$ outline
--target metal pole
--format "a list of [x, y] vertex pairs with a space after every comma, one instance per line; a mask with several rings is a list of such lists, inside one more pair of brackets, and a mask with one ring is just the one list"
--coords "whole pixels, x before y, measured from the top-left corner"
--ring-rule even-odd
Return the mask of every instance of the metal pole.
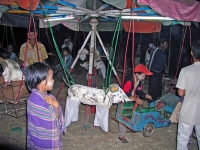
[[[93, 68], [94, 52], [96, 47], [95, 43], [96, 31], [96, 27], [98, 23], [96, 19], [94, 18], [92, 18], [91, 22], [90, 20], [90, 24], [92, 27], [91, 33], [90, 48], [89, 64], [88, 75], [88, 86], [91, 87], [92, 87], [92, 72]], [[84, 128], [86, 129], [89, 128], [89, 118], [90, 110], [90, 106], [87, 105], [86, 107], [85, 118], [85, 123], [83, 127]]]
[[81, 53], [85, 47], [85, 46], [88, 41], [88, 40], [91, 35], [91, 31], [90, 31], [87, 36], [81, 48], [78, 52], [77, 56], [74, 61], [71, 67], [69, 72], [71, 73], [73, 68], [74, 68], [75, 65], [78, 60], [79, 57]]
[[[71, 73], [75, 65], [78, 60], [79, 57], [87, 42], [91, 34], [91, 31], [90, 31], [87, 36], [79, 52], [78, 53], [78, 54], [71, 67], [69, 71], [69, 73]], [[63, 88], [65, 84], [64, 82], [63, 82], [60, 87], [56, 95], [56, 97], [57, 99], [59, 95]]]
[[97, 31], [96, 30], [96, 34], [101, 45], [105, 54], [108, 61], [110, 65], [111, 66], [112, 66], [112, 69], [115, 76], [117, 80], [119, 85], [121, 86], [121, 81], [114, 67], [113, 68], [112, 63], [109, 58], [109, 55], [106, 50], [100, 37]]

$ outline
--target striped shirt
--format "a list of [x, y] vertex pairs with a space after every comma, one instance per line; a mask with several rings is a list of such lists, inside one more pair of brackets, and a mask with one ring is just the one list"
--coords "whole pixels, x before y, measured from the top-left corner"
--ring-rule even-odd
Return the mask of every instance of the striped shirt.
[[[27, 149], [36, 150], [34, 149], [47, 150], [62, 150], [62, 146], [61, 137], [63, 130], [63, 121], [64, 123], [61, 106], [59, 109], [60, 109], [60, 118], [56, 118], [56, 112], [55, 108], [45, 102], [44, 97], [38, 90], [34, 89], [31, 94], [28, 100], [27, 107], [28, 124], [27, 141]], [[50, 95], [50, 96], [54, 97], [51, 95]]]

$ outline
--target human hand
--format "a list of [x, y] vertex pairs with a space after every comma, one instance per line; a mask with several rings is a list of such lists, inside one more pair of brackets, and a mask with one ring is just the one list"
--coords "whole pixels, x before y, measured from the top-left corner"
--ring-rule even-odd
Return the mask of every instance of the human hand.
[[152, 100], [152, 97], [151, 96], [147, 94], [145, 98], [149, 100]]
[[143, 102], [139, 97], [135, 99], [135, 102], [138, 104], [142, 104]]
[[55, 108], [58, 108], [59, 106], [59, 104], [57, 100], [51, 96], [46, 95], [45, 97], [45, 101], [49, 104]]

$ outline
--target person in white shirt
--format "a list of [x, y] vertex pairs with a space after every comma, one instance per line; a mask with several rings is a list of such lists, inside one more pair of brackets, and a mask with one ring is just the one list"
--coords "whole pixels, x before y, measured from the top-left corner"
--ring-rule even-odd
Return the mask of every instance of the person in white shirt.
[[148, 67], [150, 59], [150, 55], [152, 51], [156, 48], [152, 42], [151, 44], [150, 42], [149, 47], [146, 52], [145, 59], [145, 65]]
[[68, 38], [64, 40], [64, 44], [62, 45], [62, 49], [67, 46], [70, 50], [72, 53], [73, 47], [73, 43], [72, 43], [70, 38]]
[[194, 126], [195, 128], [196, 134], [199, 147], [200, 149], [200, 118], [199, 120], [200, 108], [200, 78], [199, 79], [200, 72], [200, 40], [194, 41], [191, 47], [191, 54], [194, 60], [194, 64], [188, 66], [181, 69], [176, 87], [178, 88], [178, 92], [179, 96], [184, 96], [184, 98], [180, 112], [178, 127], [177, 144], [177, 150], [188, 150], [188, 144], [190, 136], [192, 133]]

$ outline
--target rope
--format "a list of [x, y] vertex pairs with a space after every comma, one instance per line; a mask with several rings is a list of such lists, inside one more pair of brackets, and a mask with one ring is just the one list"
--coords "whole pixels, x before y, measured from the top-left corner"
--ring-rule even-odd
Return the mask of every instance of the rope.
[[[123, 68], [122, 81], [122, 87], [123, 89], [125, 76], [126, 68], [127, 54], [129, 41], [130, 33], [132, 22], [133, 21], [130, 21], [129, 26], [128, 36], [127, 39], [126, 43], [126, 47], [124, 55], [124, 61]], [[131, 13], [131, 15], [132, 15], [132, 14]], [[133, 32], [133, 34], [134, 34], [134, 33]]]
[[[26, 44], [26, 50], [24, 56], [24, 62], [26, 62], [28, 47], [28, 43], [30, 32], [31, 18], [32, 20], [31, 16], [30, 16], [28, 28], [28, 36]], [[19, 101], [19, 98], [18, 100], [20, 93], [21, 89], [23, 80], [24, 78], [24, 74], [23, 76], [25, 69], [26, 66], [24, 64], [23, 68], [23, 72], [22, 77], [20, 84], [19, 91], [18, 89], [18, 94], [15, 100], [16, 100], [16, 105]]]
[[[116, 38], [118, 39], [114, 42], [116, 42], [115, 45], [114, 51], [112, 56], [111, 54], [112, 57], [113, 55], [112, 59], [112, 66], [110, 66], [111, 70], [110, 68], [109, 76], [108, 81], [109, 79], [108, 85], [110, 85], [110, 81], [111, 77], [112, 69], [114, 63], [116, 52], [117, 47], [118, 43], [119, 34], [120, 32], [121, 23], [122, 19], [120, 14], [119, 18], [120, 17], [118, 21], [117, 33], [116, 37], [117, 36]], [[114, 39], [112, 40], [114, 41]]]
[[[192, 40], [191, 36], [192, 32], [191, 31], [191, 25], [189, 26], [189, 30], [190, 42], [190, 48], [192, 44]], [[191, 64], [195, 63], [194, 62], [193, 58], [191, 56]]]
[[159, 45], [160, 37], [160, 32], [158, 32], [158, 36], [157, 45]]
[[44, 8], [42, 3], [40, 2], [42, 10], [43, 8], [43, 13], [47, 21], [48, 26], [50, 30], [53, 41], [56, 51], [58, 55], [58, 57], [60, 61], [63, 68], [64, 73], [65, 77], [64, 79], [63, 77], [63, 79], [66, 84], [66, 85], [71, 86], [72, 84], [76, 84], [75, 83], [72, 77], [68, 71], [64, 62], [61, 55], [55, 40], [52, 29], [48, 20], [48, 18], [45, 13]]
[[170, 35], [169, 44], [169, 48], [168, 61], [168, 73], [169, 75], [170, 63], [170, 58], [171, 44], [171, 37], [172, 27], [171, 25], [170, 31]]
[[2, 41], [2, 45], [1, 45], [3, 49], [4, 38], [5, 34], [5, 27], [4, 25], [3, 36]]
[[[182, 54], [183, 46], [184, 42], [187, 29], [187, 26], [184, 26], [183, 28], [182, 35], [184, 36], [181, 37], [182, 39], [180, 43], [180, 51], [179, 58], [177, 64], [176, 72], [174, 78], [174, 80], [177, 76], [180, 64]], [[171, 93], [174, 86], [175, 85], [172, 85], [170, 90], [170, 94]]]
[[[72, 52], [73, 50], [73, 55], [76, 56], [75, 50], [76, 44], [77, 39], [76, 41], [77, 37], [77, 32], [76, 30], [73, 41], [73, 45]], [[77, 26], [77, 28], [78, 28], [78, 27]]]
[[[134, 112], [135, 110], [138, 106], [137, 100], [136, 96], [137, 98], [136, 93], [136, 89], [137, 87], [135, 85], [136, 83], [134, 71], [135, 66], [134, 62], [135, 60], [134, 53], [135, 55], [134, 48], [134, 20], [131, 21], [133, 22], [132, 29], [132, 69], [133, 67], [132, 71], [132, 75], [134, 83], [133, 82], [134, 86], [134, 90], [133, 88], [134, 92], [134, 97], [135, 103], [133, 109]], [[140, 35], [140, 44], [141, 42], [141, 33]], [[132, 6], [132, 11], [133, 9], [133, 4]]]
[[11, 34], [12, 39], [14, 48], [16, 54], [20, 53], [19, 52], [17, 49], [17, 45], [15, 40], [14, 33], [12, 27], [13, 26], [10, 26]]
[[7, 25], [6, 27], [6, 43], [8, 46], [8, 42], [7, 29]]
[[[111, 60], [111, 65], [108, 64], [108, 66], [106, 70], [106, 77], [104, 83], [104, 88], [108, 90], [109, 84], [110, 86], [110, 81], [112, 70], [113, 64], [115, 59], [116, 49], [118, 42], [119, 32], [120, 34], [119, 30], [120, 32], [121, 19], [122, 21], [121, 17], [121, 13], [120, 15], [116, 26], [112, 40], [112, 42], [109, 53], [109, 60]], [[115, 41], [115, 46], [112, 45], [114, 45], [114, 44]], [[113, 46], [114, 48], [114, 49], [113, 51]], [[116, 41], [115, 39], [116, 37]]]
[[[33, 22], [34, 28], [34, 34], [36, 35], [36, 30], [35, 25], [34, 19], [32, 11], [33, 6], [32, 8], [33, 0], [31, 0], [30, 3], [31, 12], [30, 17], [28, 29], [28, 36], [26, 44], [26, 47], [24, 63], [25, 64], [23, 68], [23, 74], [24, 74], [25, 69], [26, 65], [27, 53], [28, 49], [28, 45], [30, 33], [30, 27]], [[19, 98], [18, 100], [21, 90], [24, 76], [22, 75], [22, 79], [20, 83], [20, 87], [18, 91], [18, 94], [16, 98], [16, 105], [19, 101]], [[36, 36], [35, 37], [36, 46], [37, 50], [38, 60], [40, 62], [39, 52], [37, 40], [37, 36]]]
[[[46, 29], [46, 26], [43, 19], [43, 25], [45, 29], [45, 34], [47, 37], [48, 42], [49, 44], [48, 45], [50, 50], [52, 50], [51, 53], [52, 51], [55, 56], [56, 53], [53, 47], [52, 43], [48, 34], [48, 29]], [[57, 58], [57, 55], [56, 56]]]
[[[37, 35], [36, 37], [35, 35], [35, 40], [37, 52], [38, 60], [40, 62], [39, 47], [38, 49]], [[36, 29], [33, 15], [31, 12], [31, 17], [33, 22], [34, 28], [34, 34], [36, 35]], [[32, 7], [32, 0], [31, 1], [31, 9]], [[31, 11], [32, 13], [32, 10]]]

